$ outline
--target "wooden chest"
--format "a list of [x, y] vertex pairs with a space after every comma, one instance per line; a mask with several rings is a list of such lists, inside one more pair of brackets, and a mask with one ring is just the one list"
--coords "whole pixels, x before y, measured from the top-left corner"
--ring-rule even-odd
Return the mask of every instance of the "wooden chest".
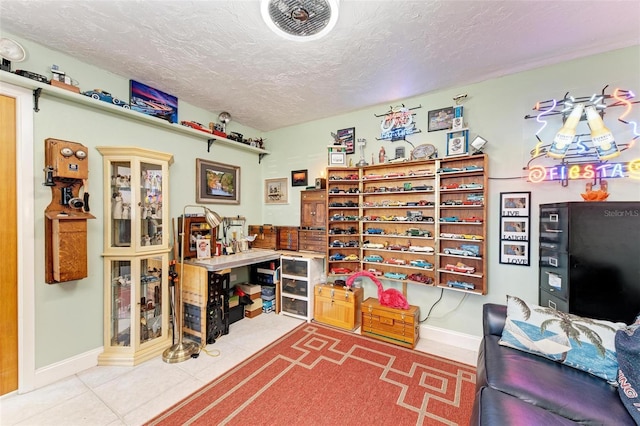
[[416, 306], [412, 306], [407, 310], [387, 307], [381, 305], [376, 298], [367, 298], [362, 305], [362, 313], [361, 334], [370, 337], [413, 349], [419, 339], [419, 319], [420, 309]]
[[308, 251], [312, 252], [325, 253], [327, 248], [326, 233], [324, 230], [299, 230], [299, 251]]
[[351, 292], [342, 287], [335, 286], [328, 284], [317, 284], [314, 290], [315, 294], [314, 301], [314, 320], [329, 325], [349, 330], [353, 330], [360, 326], [361, 316], [361, 307], [364, 293], [362, 288], [355, 288]]
[[251, 243], [251, 248], [259, 248], [276, 250], [278, 246], [278, 236], [277, 227], [270, 225], [248, 225], [248, 233], [250, 236], [257, 235], [256, 239]]
[[278, 250], [284, 250], [297, 251], [299, 246], [298, 242], [299, 238], [298, 233], [298, 227], [280, 226], [278, 228]]

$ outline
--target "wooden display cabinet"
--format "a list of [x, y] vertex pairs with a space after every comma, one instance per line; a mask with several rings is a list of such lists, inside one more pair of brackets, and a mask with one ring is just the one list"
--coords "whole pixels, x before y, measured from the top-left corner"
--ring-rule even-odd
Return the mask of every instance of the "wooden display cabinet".
[[[438, 200], [439, 220], [438, 227], [439, 247], [437, 259], [438, 267], [438, 285], [447, 288], [485, 294], [487, 293], [486, 277], [486, 218], [487, 158], [484, 154], [441, 160], [438, 176], [439, 195]], [[471, 272], [464, 272], [465, 267]]]
[[375, 269], [378, 273], [391, 275], [384, 278], [411, 282], [415, 284], [430, 285], [435, 284], [435, 263], [436, 189], [436, 172], [437, 164], [435, 160], [421, 160], [403, 163], [374, 165], [362, 168], [362, 201], [361, 205], [362, 227], [362, 252], [363, 270]]
[[298, 233], [298, 246], [300, 251], [305, 251], [321, 253], [325, 254], [326, 223], [327, 218], [326, 209], [326, 191], [322, 189], [318, 190], [307, 190], [301, 192], [301, 228]]
[[318, 322], [348, 330], [354, 330], [360, 326], [361, 318], [361, 308], [364, 292], [362, 288], [355, 288], [352, 290], [348, 290], [344, 287], [335, 286], [330, 284], [318, 284], [315, 286], [314, 307], [314, 320]]
[[171, 345], [171, 334], [169, 328], [170, 307], [168, 286], [169, 230], [163, 226], [169, 215], [169, 165], [174, 161], [171, 154], [131, 147], [96, 147], [103, 156], [104, 188], [104, 313], [104, 351], [98, 358], [99, 365], [135, 365], [160, 354]]
[[185, 231], [186, 229], [185, 240], [186, 246], [184, 254], [185, 259], [193, 258], [197, 257], [197, 241], [204, 238], [210, 241], [210, 244], [212, 255], [215, 255], [216, 241], [216, 233], [217, 229], [212, 229], [203, 216], [187, 216], [186, 218], [178, 217], [178, 231], [180, 235], [183, 231], [183, 221], [185, 224]]
[[[361, 230], [360, 223], [360, 176], [358, 168], [327, 168], [328, 181], [327, 196], [328, 226], [326, 248], [328, 255], [328, 273], [334, 275], [343, 275], [360, 269], [360, 249], [361, 243], [360, 234]], [[356, 257], [353, 261], [347, 256]], [[345, 260], [340, 257], [347, 257]]]

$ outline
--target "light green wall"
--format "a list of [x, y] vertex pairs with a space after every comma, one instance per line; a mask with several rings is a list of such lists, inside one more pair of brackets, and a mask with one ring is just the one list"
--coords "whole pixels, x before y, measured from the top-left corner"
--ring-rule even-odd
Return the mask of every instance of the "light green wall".
[[[566, 92], [577, 97], [590, 95], [608, 85], [607, 93], [611, 94], [616, 86], [640, 92], [640, 46], [628, 48], [490, 80], [475, 84], [440, 91], [400, 101], [407, 107], [423, 106], [415, 111], [417, 126], [423, 132], [407, 137], [412, 144], [431, 143], [438, 147], [441, 157], [446, 153], [444, 132], [427, 132], [427, 111], [452, 105], [454, 96], [461, 93], [469, 93], [464, 103], [464, 115], [472, 137], [479, 133], [490, 142], [485, 151], [489, 157], [488, 228], [488, 296], [468, 295], [459, 307], [455, 309], [464, 297], [463, 293], [445, 290], [442, 300], [433, 310], [427, 324], [474, 335], [481, 335], [481, 307], [486, 302], [505, 303], [507, 294], [513, 294], [533, 303], [538, 302], [537, 237], [538, 205], [542, 203], [583, 200], [579, 194], [585, 190], [585, 181], [575, 181], [564, 187], [557, 183], [530, 184], [520, 177], [536, 142], [535, 135], [539, 125], [533, 120], [524, 120], [525, 115], [535, 113], [532, 109], [536, 102], [554, 98], [563, 98]], [[332, 143], [330, 133], [342, 128], [356, 127], [356, 138], [367, 138], [366, 161], [370, 163], [372, 153], [377, 161], [379, 148], [383, 145], [388, 155], [393, 153], [396, 146], [404, 146], [408, 153], [412, 146], [405, 142], [377, 141], [380, 119], [375, 117], [387, 111], [391, 105], [386, 104], [267, 133], [273, 154], [266, 159], [263, 168], [266, 178], [290, 176], [290, 170], [309, 168], [309, 178], [316, 178], [326, 166], [326, 146]], [[532, 191], [531, 267], [500, 265], [498, 256], [499, 238], [499, 192]], [[264, 221], [278, 225], [298, 224], [300, 212], [293, 208], [299, 204], [299, 191], [294, 188], [290, 206], [264, 206]], [[640, 180], [614, 179], [609, 181], [610, 201], [640, 201]], [[440, 289], [409, 284], [408, 297], [410, 303], [422, 307], [422, 319], [440, 296]], [[631, 140], [631, 128], [615, 120], [624, 109], [616, 108], [607, 113], [606, 122], [620, 142]], [[562, 124], [557, 116], [539, 136], [548, 143]], [[640, 145], [636, 145], [615, 161], [640, 158]], [[365, 286], [365, 297], [375, 296], [375, 286], [371, 283]], [[640, 120], [640, 109], [637, 105], [631, 119]], [[352, 157], [355, 164], [360, 158], [357, 151]]]
[[[44, 174], [34, 175], [36, 217], [34, 265], [36, 276], [36, 367], [43, 367], [102, 346], [103, 299], [102, 220], [103, 201], [101, 156], [93, 147], [103, 145], [137, 146], [175, 154], [175, 162], [170, 169], [171, 217], [180, 216], [183, 205], [195, 203], [195, 157], [241, 166], [241, 206], [214, 205], [216, 211], [225, 216], [244, 215], [248, 224], [299, 225], [300, 187], [290, 187], [289, 205], [263, 206], [263, 183], [265, 178], [290, 177], [291, 170], [308, 169], [310, 185], [326, 167], [326, 146], [332, 143], [330, 133], [342, 128], [356, 127], [356, 138], [367, 138], [366, 161], [383, 146], [389, 154], [397, 146], [404, 145], [408, 153], [412, 147], [404, 142], [377, 142], [379, 119], [373, 115], [384, 113], [391, 105], [383, 105], [266, 133], [266, 147], [271, 153], [258, 165], [257, 155], [216, 145], [208, 154], [205, 141], [178, 134], [71, 103], [42, 96], [39, 113], [35, 113], [34, 161], [36, 171], [44, 167], [43, 139], [51, 137], [79, 142], [89, 147], [91, 208], [97, 219], [89, 221], [89, 277], [79, 281], [54, 285], [44, 284], [44, 232], [43, 213], [51, 198], [50, 190], [42, 185]], [[415, 112], [417, 125], [423, 132], [408, 138], [413, 144], [432, 143], [445, 153], [445, 136], [443, 132], [427, 132], [427, 111], [453, 104], [452, 96], [466, 92], [465, 117], [473, 135], [480, 134], [490, 141], [485, 153], [489, 154], [488, 259], [489, 294], [485, 296], [468, 295], [459, 306], [464, 293], [446, 291], [427, 324], [474, 335], [481, 335], [480, 315], [482, 304], [488, 302], [504, 303], [506, 293], [517, 295], [531, 302], [537, 302], [537, 204], [558, 201], [578, 201], [585, 181], [573, 182], [565, 189], [556, 183], [529, 184], [523, 179], [502, 179], [520, 176], [535, 142], [536, 122], [522, 119], [537, 101], [563, 96], [568, 91], [577, 96], [589, 95], [607, 85], [640, 91], [640, 47], [636, 46], [544, 68], [402, 100], [407, 107], [423, 106]], [[532, 266], [525, 267], [498, 264], [499, 192], [532, 191]], [[19, 67], [46, 75], [53, 62], [79, 82], [82, 90], [102, 88], [126, 99], [128, 92], [128, 77], [120, 77], [6, 33], [24, 45], [30, 56]], [[409, 285], [409, 302], [422, 307], [422, 318], [440, 295], [440, 289]], [[610, 182], [611, 200], [640, 200], [640, 187], [637, 181], [616, 180]], [[180, 118], [207, 123], [218, 115], [180, 102]], [[232, 122], [228, 128], [249, 137], [262, 136], [257, 130]], [[607, 118], [607, 123], [621, 140], [630, 137], [629, 129]], [[554, 132], [551, 125], [541, 137], [550, 141]], [[367, 297], [376, 295], [374, 287], [369, 283], [365, 288]], [[637, 158], [640, 148], [636, 146], [631, 153]], [[360, 156], [356, 153], [352, 158], [356, 163]]]

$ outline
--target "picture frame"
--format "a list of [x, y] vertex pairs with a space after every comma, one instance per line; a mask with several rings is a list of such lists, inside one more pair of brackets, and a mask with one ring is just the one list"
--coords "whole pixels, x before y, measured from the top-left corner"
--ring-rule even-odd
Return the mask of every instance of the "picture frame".
[[291, 182], [293, 187], [300, 186], [304, 186], [306, 187], [308, 183], [308, 170], [294, 170], [296, 171], [291, 171]]
[[355, 151], [355, 126], [350, 128], [342, 129], [337, 131], [337, 138], [341, 145], [345, 146], [346, 150], [346, 154], [353, 154]]
[[240, 204], [240, 167], [197, 158], [196, 161], [196, 203], [227, 204]]
[[428, 131], [431, 132], [433, 131], [448, 130], [452, 129], [452, 127], [454, 116], [454, 107], [447, 107], [428, 111]]
[[174, 123], [178, 123], [178, 98], [174, 96], [134, 80], [130, 80], [130, 109], [144, 114], [153, 116]]
[[504, 192], [500, 194], [500, 241], [499, 262], [503, 264], [508, 264], [526, 266], [530, 266], [530, 240], [531, 192]]
[[347, 165], [346, 156], [346, 152], [329, 152], [329, 166], [331, 166], [336, 167], [334, 166], [344, 167]]
[[450, 157], [468, 155], [468, 130], [463, 130], [459, 131], [451, 131], [447, 132], [447, 150], [446, 156]]
[[276, 204], [288, 204], [288, 184], [286, 176], [285, 178], [281, 178], [265, 179], [265, 183], [264, 202], [269, 205]]

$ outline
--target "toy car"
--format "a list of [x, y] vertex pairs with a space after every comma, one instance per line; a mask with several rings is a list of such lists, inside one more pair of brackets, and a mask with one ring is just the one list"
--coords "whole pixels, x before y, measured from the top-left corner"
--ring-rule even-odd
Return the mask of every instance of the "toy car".
[[359, 241], [355, 240], [349, 240], [345, 245], [345, 247], [359, 247]]
[[432, 170], [428, 169], [420, 169], [418, 170], [410, 170], [408, 174], [410, 175], [408, 176], [416, 176], [420, 175], [421, 176], [430, 176], [434, 175], [434, 172]]
[[478, 217], [473, 216], [471, 217], [461, 219], [463, 220], [463, 222], [483, 223], [483, 219]]
[[344, 193], [345, 191], [343, 189], [336, 187], [334, 187], [329, 190], [329, 193]]
[[341, 253], [334, 253], [336, 254], [332, 254], [329, 258], [330, 261], [339, 261], [344, 259], [345, 257], [345, 255]]
[[434, 252], [434, 248], [429, 246], [418, 246], [413, 245], [409, 246], [409, 251], [416, 252], [421, 252], [432, 253]]
[[204, 127], [204, 125], [195, 121], [187, 121], [183, 120], [182, 122], [181, 120], [181, 125], [188, 127], [190, 127], [196, 130], [202, 131], [207, 133], [211, 133], [210, 129]]
[[427, 237], [431, 237], [431, 232], [428, 230], [424, 230], [416, 228], [409, 228], [404, 232], [409, 236], [419, 237], [422, 236]]
[[376, 262], [378, 263], [383, 262], [383, 258], [379, 255], [368, 255], [363, 258], [363, 260], [366, 262]]
[[374, 174], [370, 174], [363, 176], [364, 181], [365, 180], [372, 179], [380, 179], [384, 177], [382, 175]]
[[411, 260], [410, 262], [410, 266], [418, 267], [427, 269], [431, 269], [433, 268], [433, 264], [421, 259], [417, 259], [415, 260]]
[[383, 274], [385, 278], [403, 280], [407, 278], [407, 274], [400, 273], [394, 272], [387, 272]]
[[391, 258], [386, 260], [383, 262], [387, 264], [402, 265], [406, 265], [406, 261], [403, 259], [402, 259]]
[[475, 254], [474, 255], [474, 256], [479, 257], [479, 253], [480, 251], [479, 247], [473, 244], [461, 244], [460, 247], [461, 249], [469, 251]]
[[329, 230], [329, 234], [343, 234], [347, 232], [344, 229], [336, 227], [337, 228], [330, 228]]
[[379, 228], [367, 228], [369, 229], [365, 230], [365, 233], [370, 234], [384, 234], [383, 230]]
[[470, 165], [462, 168], [463, 171], [478, 171], [483, 170], [483, 167], [475, 165]]
[[344, 203], [338, 202], [333, 202], [329, 204], [329, 207], [344, 207], [345, 205]]
[[360, 190], [357, 188], [350, 188], [345, 192], [350, 193], [360, 193]]
[[383, 249], [385, 246], [383, 244], [379, 243], [373, 243], [365, 242], [362, 246], [363, 248], [368, 249]]
[[420, 206], [434, 206], [435, 204], [434, 202], [425, 200], [419, 200], [419, 202], [418, 202]]
[[441, 203], [442, 206], [457, 205], [462, 205], [463, 203], [462, 201], [458, 200], [446, 200]]
[[382, 271], [378, 270], [374, 268], [369, 268], [367, 271], [375, 276], [381, 276], [383, 275]]
[[463, 169], [457, 168], [449, 167], [445, 167], [437, 170], [438, 173], [448, 173], [455, 172], [459, 172]]
[[442, 232], [444, 233], [440, 233], [440, 238], [449, 238], [454, 239], [459, 238], [459, 234], [450, 233], [446, 233]]
[[350, 269], [342, 267], [337, 267], [339, 268], [331, 268], [330, 272], [333, 274], [348, 274], [352, 272]]
[[84, 95], [92, 98], [98, 100], [106, 102], [111, 103], [117, 106], [120, 106], [126, 109], [130, 109], [130, 105], [125, 102], [120, 100], [109, 93], [100, 89], [96, 89], [94, 90], [88, 91], [81, 93]]
[[336, 175], [331, 175], [329, 178], [329, 180], [335, 180], [333, 181], [342, 180], [344, 179], [340, 176]]
[[359, 205], [356, 202], [352, 201], [348, 200], [350, 201], [346, 201], [344, 204], [345, 207], [356, 207]]
[[392, 172], [393, 173], [388, 173], [383, 176], [386, 178], [402, 177], [405, 176], [404, 173], [400, 173]]
[[441, 185], [440, 189], [442, 190], [455, 189], [459, 188], [461, 186], [457, 183], [451, 183], [447, 184]]
[[447, 264], [444, 269], [451, 271], [463, 273], [468, 273], [470, 274], [475, 272], [475, 268], [467, 265], [461, 262], [459, 262], [455, 264]]
[[460, 221], [458, 217], [456, 216], [451, 216], [447, 217], [442, 217], [440, 218], [440, 222], [458, 222]]
[[478, 240], [484, 240], [484, 237], [480, 235], [470, 234], [463, 234], [461, 235], [463, 239]]
[[469, 256], [476, 256], [476, 253], [473, 252], [469, 250], [460, 248], [446, 248], [443, 250], [444, 254], [456, 255]]
[[458, 281], [447, 281], [447, 286], [454, 288], [458, 288], [462, 289], [471, 290], [475, 289], [475, 285], [469, 283]]
[[345, 220], [345, 217], [343, 215], [337, 214], [335, 214], [328, 219], [331, 221], [341, 221]]
[[342, 179], [349, 180], [358, 180], [359, 178], [360, 177], [356, 174], [350, 174], [346, 176]]
[[412, 274], [408, 275], [407, 279], [409, 280], [418, 282], [426, 284], [430, 284], [433, 282], [433, 278], [427, 276], [421, 273], [415, 273], [417, 274]]
[[398, 251], [405, 251], [409, 248], [407, 246], [403, 246], [398, 244], [392, 244], [387, 246], [387, 250]]
[[435, 221], [433, 217], [429, 216], [423, 216], [421, 220], [423, 222], [434, 223]]
[[467, 184], [462, 184], [458, 187], [461, 189], [483, 189], [483, 184], [473, 183], [469, 183]]
[[330, 247], [344, 247], [345, 245], [346, 244], [342, 241], [338, 240], [335, 240], [330, 243]]
[[354, 254], [349, 254], [351, 255], [348, 255], [342, 260], [347, 261], [358, 261], [359, 259], [359, 257], [358, 256]]
[[420, 185], [416, 186], [413, 186], [412, 189], [414, 191], [432, 191], [434, 190], [433, 186], [429, 185]]

